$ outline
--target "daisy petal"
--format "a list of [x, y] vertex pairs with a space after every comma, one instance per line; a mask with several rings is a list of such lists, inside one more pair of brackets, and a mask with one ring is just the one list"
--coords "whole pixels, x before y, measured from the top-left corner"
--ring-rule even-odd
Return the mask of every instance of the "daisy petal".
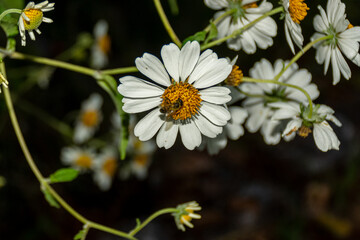
[[146, 141], [152, 138], [163, 124], [164, 124], [164, 122], [161, 118], [161, 114], [158, 108], [149, 113], [143, 118], [139, 121], [135, 127], [134, 132], [135, 136], [140, 137], [138, 138], [142, 141]]
[[190, 123], [183, 124], [179, 126], [181, 138], [184, 145], [187, 149], [192, 150], [196, 147], [198, 147], [201, 143], [201, 135], [199, 130], [193, 121], [188, 122]]

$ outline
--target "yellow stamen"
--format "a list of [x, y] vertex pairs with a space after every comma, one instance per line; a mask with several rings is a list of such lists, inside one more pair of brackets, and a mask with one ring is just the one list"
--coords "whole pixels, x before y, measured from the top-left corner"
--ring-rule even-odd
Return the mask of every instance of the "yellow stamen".
[[84, 125], [88, 127], [92, 127], [96, 125], [98, 122], [98, 115], [97, 111], [87, 111], [83, 113], [81, 117], [81, 120]]
[[111, 157], [107, 159], [106, 159], [103, 166], [103, 170], [106, 174], [110, 176], [114, 176], [117, 166], [117, 162], [115, 158]]
[[298, 131], [298, 134], [302, 137], [304, 138], [308, 136], [312, 131], [309, 127], [303, 126], [301, 126]]
[[146, 166], [147, 162], [148, 162], [149, 156], [146, 154], [140, 154], [136, 156], [135, 155], [134, 161], [136, 164], [142, 167]]
[[193, 219], [188, 215], [182, 215], [180, 219], [180, 221], [183, 225], [185, 221], [189, 222]]
[[241, 82], [243, 77], [243, 73], [242, 72], [237, 65], [233, 65], [232, 71], [229, 75], [225, 81], [225, 84], [231, 86], [238, 86]]
[[101, 37], [100, 37], [97, 42], [98, 45], [100, 49], [104, 54], [108, 54], [110, 52], [111, 46], [111, 40], [109, 36], [110, 35], [105, 35]]
[[354, 27], [350, 22], [347, 28], [348, 29], [350, 29]]
[[259, 7], [258, 6], [256, 2], [252, 2], [254, 3], [249, 3], [242, 6], [243, 9], [255, 8]]
[[92, 164], [92, 160], [91, 157], [85, 154], [81, 155], [80, 155], [78, 159], [76, 159], [75, 164], [80, 167], [85, 168], [90, 168]]
[[23, 11], [23, 12], [30, 20], [31, 21], [26, 21], [23, 17], [23, 19], [25, 30], [32, 30], [37, 29], [40, 25], [43, 19], [43, 12], [39, 9], [28, 9]]
[[202, 101], [199, 91], [190, 84], [182, 82], [174, 83], [169, 86], [164, 92], [161, 98], [164, 99], [163, 100], [160, 106], [161, 108], [161, 112], [165, 113], [173, 119], [176, 120], [185, 120], [190, 118], [198, 113], [200, 105]]
[[289, 3], [289, 12], [291, 17], [294, 22], [300, 24], [300, 20], [301, 21], [305, 18], [307, 14], [307, 10], [309, 10], [309, 9], [306, 4], [306, 3], [302, 2], [305, 0], [290, 0]]

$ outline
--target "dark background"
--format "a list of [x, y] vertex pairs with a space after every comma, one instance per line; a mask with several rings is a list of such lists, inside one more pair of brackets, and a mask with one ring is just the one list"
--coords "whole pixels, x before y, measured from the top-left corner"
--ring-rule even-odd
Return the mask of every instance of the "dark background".
[[[352, 77], [349, 82], [343, 78], [337, 86], [332, 85], [331, 68], [327, 75], [323, 76], [323, 66], [317, 64], [314, 57], [315, 51], [311, 50], [297, 62], [301, 67], [309, 70], [322, 95], [316, 102], [332, 106], [344, 127], [334, 129], [341, 142], [340, 151], [320, 152], [316, 147], [311, 136], [305, 139], [298, 137], [290, 143], [282, 142], [276, 146], [267, 146], [259, 133], [253, 134], [247, 133], [236, 142], [230, 142], [227, 148], [212, 158], [204, 152], [187, 151], [179, 141], [169, 150], [160, 149], [156, 152], [146, 180], [142, 181], [132, 178], [126, 182], [116, 179], [108, 192], [101, 192], [94, 184], [91, 175], [82, 175], [73, 183], [55, 185], [56, 189], [69, 204], [89, 219], [127, 232], [134, 227], [136, 218], [144, 219], [157, 210], [195, 199], [203, 207], [201, 220], [193, 220], [195, 227], [184, 232], [178, 231], [171, 216], [162, 216], [155, 220], [138, 235], [139, 239], [150, 240], [187, 239], [226, 240], [305, 239], [309, 240], [360, 239], [360, 181], [358, 172], [360, 166], [359, 139], [359, 104], [360, 72], [356, 66], [348, 61], [352, 71]], [[18, 46], [17, 51], [53, 58], [74, 44], [80, 32], [91, 32], [98, 19], [106, 19], [110, 26], [109, 32], [112, 39], [112, 49], [108, 68], [133, 66], [135, 58], [147, 51], [159, 57], [160, 48], [171, 41], [166, 33], [151, 1], [109, 1], [64, 0], [56, 2], [55, 10], [44, 14], [55, 21], [51, 24], [44, 23], [39, 27], [42, 32], [35, 42], [28, 40], [26, 48]], [[2, 94], [0, 97], [0, 174], [6, 178], [8, 184], [0, 190], [0, 239], [53, 240], [71, 239], [83, 226], [64, 210], [50, 207], [44, 199], [35, 178], [26, 163], [10, 123]], [[20, 96], [16, 110], [24, 135], [34, 159], [45, 177], [62, 166], [59, 159], [60, 149], [70, 143], [40, 120], [17, 107], [21, 99], [32, 103], [56, 118], [67, 121], [68, 114], [80, 108], [80, 103], [93, 92], [99, 92], [105, 99], [103, 110], [105, 118], [100, 131], [106, 131], [111, 122], [108, 117], [114, 109], [111, 101], [92, 78], [57, 68], [47, 90], [35, 86]], [[179, 16], [171, 16], [166, 1], [162, 1], [173, 27], [181, 40], [204, 28], [214, 13], [200, 1], [179, 0], [180, 12]], [[264, 57], [273, 62], [278, 58], [287, 59], [293, 57], [283, 34], [283, 23], [275, 16], [278, 23], [278, 32], [274, 46], [266, 50], [258, 49], [256, 54], [250, 55], [229, 50], [224, 45], [213, 48], [219, 56], [232, 58], [238, 54], [239, 58], [237, 63], [246, 75], [255, 62]], [[22, 70], [27, 66], [38, 66], [31, 63], [6, 59], [9, 75], [10, 88], [15, 94], [31, 70]], [[306, 44], [314, 31], [312, 24], [313, 16], [318, 13], [316, 5], [321, 4], [325, 9], [326, 1], [309, 1], [310, 13], [302, 24]], [[360, 25], [358, 1], [354, 0], [345, 1], [348, 18], [354, 26]], [[120, 239], [112, 235], [94, 230], [90, 230], [87, 240], [110, 239]], [[315, 217], [318, 210], [326, 216], [325, 220]], [[0, 43], [4, 47], [4, 34], [0, 32]], [[78, 63], [87, 66], [86, 61]], [[277, 1], [271, 1], [276, 7]], [[19, 73], [25, 71], [22, 78]]]

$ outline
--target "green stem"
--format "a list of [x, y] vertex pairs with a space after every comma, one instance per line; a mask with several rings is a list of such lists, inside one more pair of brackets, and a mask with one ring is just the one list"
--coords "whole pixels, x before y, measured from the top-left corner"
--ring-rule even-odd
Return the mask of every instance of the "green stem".
[[153, 0], [157, 11], [165, 28], [173, 42], [180, 48], [182, 45], [181, 41], [179, 39], [171, 26], [165, 13], [162, 7], [160, 0]]
[[260, 17], [249, 23], [241, 28], [236, 30], [231, 34], [227, 36], [217, 40], [211, 42], [206, 44], [201, 47], [201, 50], [204, 50], [208, 48], [224, 42], [229, 39], [233, 38], [241, 34], [248, 29], [260, 21], [267, 17], [283, 11], [283, 6], [276, 8], [266, 13]]
[[262, 98], [270, 102], [274, 102], [278, 100], [278, 98], [272, 97], [266, 95], [258, 94], [250, 94], [245, 92], [240, 89], [241, 88], [236, 87], [235, 89], [241, 93], [248, 97], [257, 98]]
[[133, 236], [143, 228], [149, 223], [157, 217], [161, 215], [170, 213], [174, 213], [180, 211], [176, 208], [167, 208], [160, 210], [156, 212], [149, 217], [143, 222], [129, 233], [130, 236]]
[[18, 9], [10, 9], [6, 10], [0, 14], [0, 21], [8, 14], [14, 13], [21, 14], [22, 12], [22, 10]]
[[292, 88], [296, 89], [302, 92], [306, 97], [309, 103], [309, 109], [310, 111], [309, 116], [311, 119], [311, 117], [313, 110], [313, 105], [312, 100], [309, 94], [302, 88], [296, 85], [286, 83], [274, 80], [256, 79], [247, 77], [243, 77], [243, 82], [249, 82], [266, 83], [270, 83], [275, 84]]
[[81, 240], [85, 240], [90, 229], [90, 227], [87, 223], [86, 225], [85, 223], [84, 227], [83, 231], [84, 230], [83, 234], [81, 238]]
[[315, 40], [309, 43], [301, 50], [296, 54], [286, 66], [286, 67], [281, 70], [274, 78], [275, 81], [278, 81], [279, 79], [286, 70], [294, 63], [303, 55], [314, 45], [319, 42], [325, 40], [333, 38], [333, 36], [332, 35], [329, 35], [322, 37]]
[[111, 69], [103, 70], [102, 69], [101, 73], [107, 75], [111, 75], [122, 74], [127, 73], [138, 72], [138, 69], [135, 67], [124, 67], [122, 68]]
[[[36, 165], [30, 153], [21, 131], [14, 108], [11, 98], [9, 88], [3, 87], [4, 94], [5, 100], [9, 113], [10, 118], [16, 135], [21, 148], [24, 154], [25, 158], [31, 169], [34, 174], [40, 183], [44, 188], [50, 192], [50, 193], [63, 208], [68, 212], [75, 218], [84, 224], [88, 224], [90, 227], [107, 232], [129, 239], [135, 240], [135, 238], [128, 234], [90, 221], [88, 220], [71, 207], [48, 183], [43, 176]], [[0, 72], [6, 77], [4, 62], [0, 62]]]
[[235, 12], [235, 9], [230, 9], [232, 10], [229, 10], [225, 12], [208, 25], [204, 30], [204, 31], [209, 32], [211, 28], [212, 24], [216, 24], [215, 25], [225, 18], [225, 17], [230, 15]]

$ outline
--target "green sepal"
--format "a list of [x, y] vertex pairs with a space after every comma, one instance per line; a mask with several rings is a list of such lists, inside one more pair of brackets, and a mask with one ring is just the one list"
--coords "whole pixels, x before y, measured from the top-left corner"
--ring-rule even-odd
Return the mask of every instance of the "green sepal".
[[56, 171], [56, 172], [50, 175], [49, 180], [50, 178], [50, 183], [68, 182], [70, 182], [77, 178], [79, 171], [75, 169], [71, 168], [63, 168]]
[[56, 208], [60, 208], [60, 207], [59, 203], [55, 200], [51, 193], [46, 189], [45, 188], [41, 188], [41, 190], [43, 193], [46, 200], [49, 204], [51, 206]]
[[199, 32], [198, 32], [193, 35], [188, 37], [184, 40], [182, 44], [184, 45], [187, 43], [185, 42], [192, 41], [196, 41], [201, 42], [205, 40], [207, 33], [206, 31], [201, 31]]

